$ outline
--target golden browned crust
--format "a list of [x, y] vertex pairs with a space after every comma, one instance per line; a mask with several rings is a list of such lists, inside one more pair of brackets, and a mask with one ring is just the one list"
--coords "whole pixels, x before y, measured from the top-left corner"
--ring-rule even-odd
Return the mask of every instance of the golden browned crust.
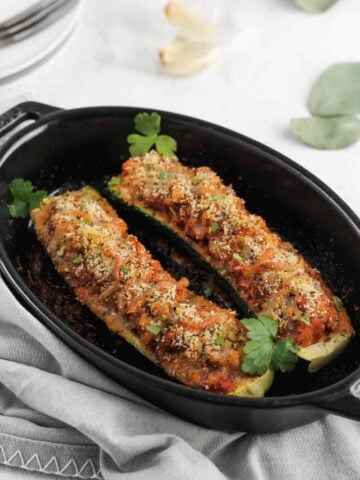
[[88, 187], [77, 191], [68, 192], [62, 195], [45, 199], [39, 208], [31, 212], [37, 234], [50, 255], [57, 270], [74, 290], [79, 300], [86, 305], [107, 324], [108, 328], [120, 334], [146, 356], [159, 365], [171, 376], [192, 387], [235, 395], [263, 395], [272, 382], [272, 373], [268, 372], [262, 377], [250, 377], [243, 373], [240, 367], [246, 333], [232, 311], [223, 309], [187, 289], [188, 281], [184, 278], [178, 281], [171, 277], [149, 253], [136, 237], [127, 233], [127, 227], [110, 206], [98, 193]]
[[182, 165], [176, 157], [171, 158], [163, 157], [151, 151], [147, 156], [130, 158], [123, 165], [123, 170], [117, 184], [112, 185], [113, 191], [127, 203], [146, 209], [184, 238], [229, 281], [254, 314], [268, 316], [278, 321], [280, 337], [288, 337], [304, 348], [319, 342], [324, 342], [339, 334], [338, 339], [351, 336], [353, 330], [348, 316], [344, 308], [334, 304], [334, 295], [322, 279], [318, 271], [312, 268], [292, 245], [282, 240], [280, 236], [270, 230], [262, 218], [247, 212], [244, 201], [238, 197], [231, 186], [225, 186], [215, 172], [206, 167], [192, 168]]

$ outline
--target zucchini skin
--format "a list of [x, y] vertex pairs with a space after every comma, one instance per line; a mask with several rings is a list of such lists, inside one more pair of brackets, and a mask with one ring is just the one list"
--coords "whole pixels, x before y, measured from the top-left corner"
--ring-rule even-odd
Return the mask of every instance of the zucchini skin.
[[[187, 288], [187, 279], [176, 281], [153, 259], [136, 237], [127, 233], [125, 222], [120, 219], [107, 201], [91, 188], [85, 187], [79, 190], [44, 199], [39, 208], [32, 211], [31, 215], [38, 237], [47, 250], [57, 270], [74, 291], [78, 299], [102, 320], [110, 330], [120, 335], [146, 357], [160, 367], [170, 376], [191, 387], [237, 396], [262, 396], [271, 385], [274, 373], [270, 369], [261, 376], [250, 376], [243, 373], [239, 366], [246, 332], [241, 329], [232, 311], [221, 309], [211, 302], [190, 292]], [[221, 344], [216, 343], [219, 333], [223, 335]], [[204, 338], [208, 343], [202, 344]], [[163, 311], [167, 311], [166, 319]]]
[[[116, 181], [110, 181], [108, 187], [113, 195], [127, 205], [135, 208], [152, 219], [158, 226], [171, 233], [173, 239], [184, 246], [196, 258], [207, 264], [228, 289], [239, 308], [243, 310], [244, 302], [255, 315], [263, 314], [273, 318], [274, 307], [270, 305], [264, 310], [260, 302], [248, 303], [248, 292], [237, 284], [237, 273], [227, 271], [227, 263], [218, 263], [209, 252], [206, 243], [211, 237], [209, 224], [205, 236], [205, 249], [201, 242], [193, 237], [195, 229], [186, 234], [178, 225], [172, 213], [174, 209], [181, 214], [181, 209], [191, 207], [198, 200], [195, 196], [192, 204], [189, 198], [189, 184], [186, 184], [187, 176], [193, 180], [202, 175], [211, 174], [211, 178], [216, 178], [216, 186], [221, 195], [212, 195], [217, 199], [223, 196], [242, 205], [238, 207], [239, 215], [248, 216], [259, 231], [267, 235], [283, 252], [296, 258], [301, 268], [299, 277], [311, 284], [316, 284], [321, 302], [310, 321], [308, 315], [302, 323], [302, 313], [306, 311], [301, 304], [290, 305], [297, 313], [280, 334], [280, 338], [291, 337], [300, 345], [299, 357], [311, 362], [308, 371], [315, 371], [334, 359], [346, 347], [353, 332], [350, 320], [344, 308], [337, 312], [332, 301], [332, 293], [315, 270], [308, 265], [290, 244], [286, 244], [275, 234], [268, 229], [263, 219], [250, 214], [243, 207], [244, 201], [236, 197], [231, 187], [225, 187], [217, 176], [209, 168], [201, 167], [196, 169], [182, 166], [176, 157], [170, 158], [162, 157], [155, 152], [151, 152], [144, 157], [133, 157], [123, 164], [123, 171]], [[178, 203], [172, 201], [173, 186], [176, 190], [176, 180], [181, 187], [179, 192], [186, 191], [187, 196]], [[318, 312], [323, 314], [322, 322], [329, 321], [330, 327], [320, 327], [326, 330], [319, 331]], [[181, 224], [186, 223], [187, 219], [194, 220], [190, 212], [186, 218], [181, 217]], [[137, 175], [137, 168], [145, 170], [147, 175]], [[160, 196], [158, 201], [155, 192], [160, 190]], [[283, 293], [280, 301], [288, 300]], [[136, 190], [132, 190], [132, 180], [136, 185]], [[169, 180], [169, 191], [166, 184]], [[309, 348], [316, 345], [317, 348]], [[221, 229], [217, 223], [216, 227]]]

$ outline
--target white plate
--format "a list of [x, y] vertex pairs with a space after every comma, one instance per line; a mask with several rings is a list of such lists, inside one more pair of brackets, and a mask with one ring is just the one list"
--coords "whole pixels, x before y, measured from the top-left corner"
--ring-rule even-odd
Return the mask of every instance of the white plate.
[[[63, 43], [73, 30], [79, 17], [81, 8], [82, 0], [78, 5], [68, 12], [62, 17], [44, 29], [25, 39], [10, 45], [0, 47], [0, 80], [19, 73], [24, 70], [32, 66], [51, 54]], [[36, 2], [36, 0], [0, 0], [0, 21], [3, 21], [15, 14], [19, 13]]]

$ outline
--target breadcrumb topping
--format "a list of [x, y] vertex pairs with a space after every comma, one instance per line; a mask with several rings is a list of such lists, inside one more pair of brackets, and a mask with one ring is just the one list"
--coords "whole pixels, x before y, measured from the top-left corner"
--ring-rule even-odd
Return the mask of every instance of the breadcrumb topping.
[[244, 200], [238, 197], [232, 187], [225, 185], [217, 174], [208, 167], [192, 168], [182, 165], [176, 157], [170, 158], [161, 156], [153, 150], [143, 157], [132, 157], [124, 163], [119, 183], [113, 187], [113, 191], [129, 204], [146, 208], [186, 239], [219, 271], [225, 276], [256, 315], [267, 315], [279, 321], [280, 335], [293, 338], [299, 345], [305, 346], [315, 343], [328, 334], [340, 328], [351, 331], [350, 321], [345, 313], [347, 321], [340, 326], [341, 315], [334, 306], [333, 294], [320, 277], [319, 273], [306, 262], [292, 245], [284, 241], [267, 227], [266, 223], [262, 218], [247, 211]]
[[[49, 197], [43, 201], [39, 209], [34, 210], [32, 216], [38, 235], [48, 251], [57, 269], [75, 291], [80, 301], [88, 306], [107, 323], [108, 327], [132, 339], [132, 343], [139, 342], [144, 353], [149, 352], [166, 371], [184, 383], [200, 388], [228, 393], [234, 390], [238, 382], [246, 377], [240, 368], [246, 336], [244, 329], [233, 311], [224, 309], [204, 298], [196, 295], [188, 289], [188, 280], [184, 278], [178, 281], [171, 277], [150, 254], [135, 236], [127, 233], [127, 226], [115, 213], [108, 203], [95, 191], [87, 187], [77, 191], [71, 191], [55, 197]], [[164, 182], [152, 176], [157, 191], [166, 196]], [[187, 191], [180, 189], [177, 195], [184, 195]], [[224, 341], [218, 342], [219, 336]]]

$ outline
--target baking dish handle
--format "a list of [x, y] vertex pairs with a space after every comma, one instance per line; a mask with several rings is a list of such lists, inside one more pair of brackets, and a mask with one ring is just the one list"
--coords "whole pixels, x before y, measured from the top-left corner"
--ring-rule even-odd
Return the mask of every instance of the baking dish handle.
[[356, 382], [351, 385], [346, 391], [318, 403], [317, 402], [317, 406], [326, 411], [330, 413], [336, 414], [351, 419], [360, 421], [360, 378]]
[[56, 107], [36, 102], [29, 101], [18, 104], [1, 115], [0, 116], [0, 139], [20, 125], [24, 122], [28, 120], [37, 120], [50, 113], [60, 110], [58, 107]]

